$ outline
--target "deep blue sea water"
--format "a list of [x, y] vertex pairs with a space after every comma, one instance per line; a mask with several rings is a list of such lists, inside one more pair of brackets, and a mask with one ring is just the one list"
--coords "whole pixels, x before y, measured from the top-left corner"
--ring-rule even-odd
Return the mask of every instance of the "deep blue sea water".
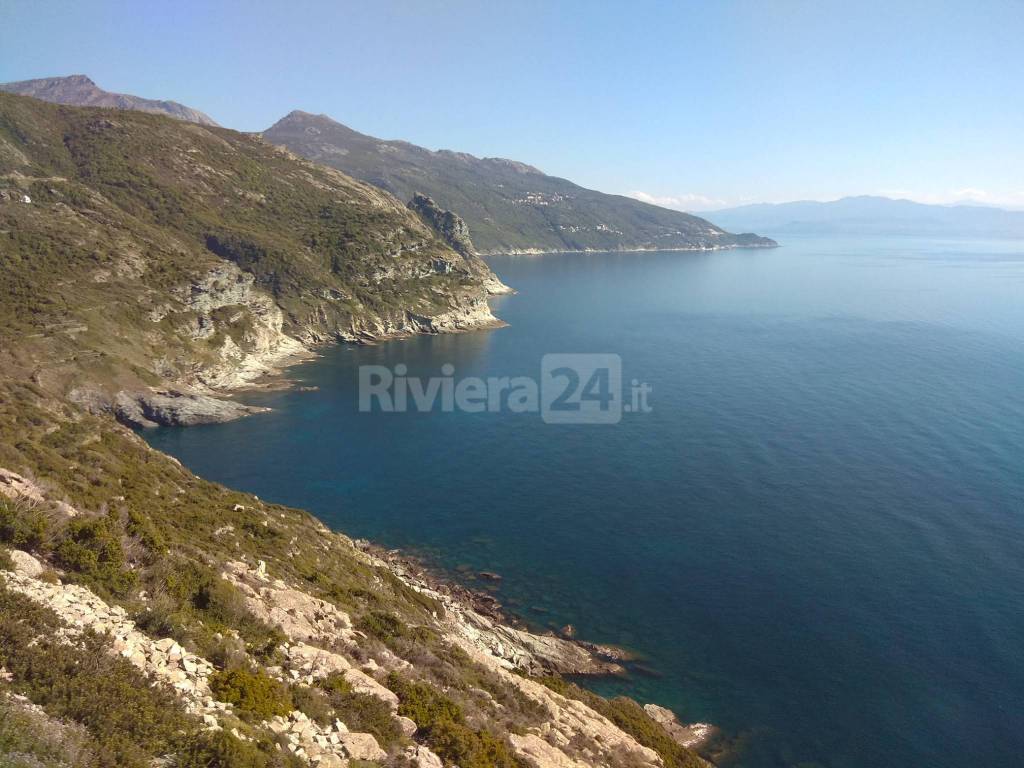
[[[499, 598], [537, 626], [574, 625], [585, 638], [629, 646], [644, 656], [643, 668], [623, 681], [597, 681], [594, 687], [668, 705], [690, 719], [719, 723], [739, 746], [734, 766], [1016, 766], [1024, 762], [1024, 242], [788, 238], [780, 250], [709, 253], [576, 254], [492, 259], [494, 270], [520, 293], [495, 302], [495, 312], [511, 324], [502, 330], [409, 340], [356, 349], [338, 347], [290, 374], [319, 391], [262, 393], [246, 399], [273, 407], [275, 412], [226, 425], [153, 431], [147, 439], [203, 475], [278, 502], [306, 508], [347, 533], [424, 553], [439, 565], [500, 572]], [[627, 414], [617, 426], [547, 425], [536, 414], [358, 413], [357, 366], [405, 362], [413, 375], [436, 375], [443, 363], [454, 363], [458, 375], [535, 375], [548, 352], [613, 352], [622, 356], [625, 377], [651, 383], [651, 414]]]

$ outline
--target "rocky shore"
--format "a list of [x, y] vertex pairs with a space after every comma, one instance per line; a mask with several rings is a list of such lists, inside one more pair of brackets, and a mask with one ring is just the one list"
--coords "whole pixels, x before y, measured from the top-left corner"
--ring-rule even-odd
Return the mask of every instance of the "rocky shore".
[[[508, 736], [517, 755], [532, 768], [557, 768], [623, 764], [664, 768], [662, 758], [583, 702], [560, 694], [530, 678], [553, 674], [614, 674], [621, 668], [584, 644], [548, 635], [538, 635], [501, 621], [500, 608], [485, 602], [480, 613], [478, 595], [429, 575], [410, 559], [347, 539], [320, 526], [317, 533], [333, 546], [351, 547], [352, 553], [368, 567], [386, 569], [406, 587], [444, 607], [433, 619], [442, 637], [545, 713], [542, 727]], [[387, 707], [400, 731], [410, 739], [417, 733], [416, 723], [399, 713], [399, 698], [388, 686], [388, 674], [411, 672], [410, 662], [386, 650], [369, 657], [361, 649], [367, 638], [347, 613], [296, 584], [274, 576], [264, 561], [232, 560], [222, 565], [221, 576], [238, 590], [252, 614], [280, 630], [285, 638], [276, 664], [264, 668], [267, 674], [289, 684], [315, 685], [315, 681], [339, 674], [355, 692], [378, 699]], [[217, 669], [211, 661], [187, 650], [171, 638], [155, 638], [140, 628], [123, 607], [104, 600], [86, 586], [64, 582], [64, 575], [26, 551], [10, 550], [7, 570], [0, 570], [0, 585], [56, 612], [64, 624], [67, 643], [89, 631], [107, 637], [107, 652], [124, 658], [152, 680], [172, 688], [210, 730], [226, 729], [243, 740], [247, 738], [233, 705], [218, 698], [211, 683]], [[324, 726], [297, 710], [265, 720], [260, 727], [281, 740], [287, 750], [311, 766], [337, 768], [355, 760], [381, 761], [389, 756], [371, 733], [352, 731], [340, 720]], [[710, 725], [682, 725], [671, 711], [658, 707], [648, 713], [686, 747], [698, 746], [708, 737]], [[47, 504], [48, 492], [30, 479], [4, 469], [0, 497]], [[412, 768], [441, 768], [443, 761], [427, 746], [417, 743], [405, 748], [402, 756]], [[73, 518], [82, 514], [69, 506], [63, 513]]]
[[495, 655], [508, 661], [515, 667], [536, 675], [550, 674], [567, 675], [617, 675], [626, 672], [621, 663], [632, 659], [631, 654], [625, 650], [564, 636], [559, 637], [550, 632], [540, 634], [530, 631], [522, 620], [505, 610], [496, 598], [484, 591], [472, 589], [459, 580], [427, 566], [418, 558], [400, 551], [384, 549], [360, 538], [354, 542], [358, 548], [386, 566], [407, 583], [419, 590], [434, 595], [466, 620], [455, 628], [476, 642], [488, 647]]

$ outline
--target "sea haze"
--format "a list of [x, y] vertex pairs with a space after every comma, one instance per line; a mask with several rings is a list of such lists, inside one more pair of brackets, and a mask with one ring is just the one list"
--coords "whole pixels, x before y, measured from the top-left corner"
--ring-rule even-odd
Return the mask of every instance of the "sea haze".
[[[224, 425], [148, 432], [147, 439], [205, 477], [309, 510], [343, 532], [423, 553], [440, 566], [501, 573], [497, 596], [538, 627], [573, 624], [584, 638], [629, 646], [645, 658], [628, 679], [591, 682], [604, 693], [621, 692], [676, 708], [684, 718], [719, 723], [736, 742], [734, 765], [758, 767], [804, 764], [841, 768], [1018, 764], [1024, 751], [1024, 243], [1019, 241], [785, 238], [782, 249], [699, 253], [581, 254], [491, 259], [494, 270], [520, 293], [494, 303], [509, 328], [454, 336], [425, 337], [361, 348], [336, 347], [290, 374], [318, 391], [263, 393], [246, 398], [275, 412]], [[359, 413], [357, 366], [405, 363], [411, 375], [434, 375], [448, 362], [461, 375], [535, 375], [548, 352], [613, 352], [622, 356], [625, 377], [652, 384], [651, 414], [626, 414], [618, 426], [548, 426], [536, 414]]]

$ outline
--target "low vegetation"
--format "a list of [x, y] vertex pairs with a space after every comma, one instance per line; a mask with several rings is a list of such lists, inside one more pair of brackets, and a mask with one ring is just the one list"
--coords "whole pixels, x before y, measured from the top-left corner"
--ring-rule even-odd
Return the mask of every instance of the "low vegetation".
[[472, 728], [468, 725], [462, 708], [447, 696], [428, 683], [408, 680], [393, 672], [388, 680], [388, 685], [400, 698], [399, 714], [413, 719], [424, 738], [434, 751], [445, 760], [462, 768], [521, 768], [523, 764], [516, 758], [507, 741], [485, 730]]
[[210, 678], [210, 687], [215, 697], [219, 700], [235, 705], [240, 712], [257, 720], [265, 720], [273, 717], [286, 715], [292, 711], [294, 707], [291, 694], [287, 686], [258, 670], [235, 669], [220, 671]]

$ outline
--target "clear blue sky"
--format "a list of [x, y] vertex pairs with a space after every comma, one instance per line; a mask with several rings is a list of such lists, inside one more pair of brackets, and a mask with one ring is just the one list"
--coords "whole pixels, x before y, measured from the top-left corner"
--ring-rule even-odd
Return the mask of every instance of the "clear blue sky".
[[847, 194], [886, 193], [940, 202], [969, 197], [1024, 207], [1024, 2], [1017, 0], [853, 2], [774, 0], [755, 2], [513, 2], [327, 2], [119, 2], [0, 0], [0, 81], [84, 72], [108, 90], [177, 100], [207, 112], [226, 127], [261, 130], [294, 108], [324, 113], [365, 133], [481, 155], [512, 157], [600, 190], [672, 198], [685, 209], [756, 200], [828, 199]]

